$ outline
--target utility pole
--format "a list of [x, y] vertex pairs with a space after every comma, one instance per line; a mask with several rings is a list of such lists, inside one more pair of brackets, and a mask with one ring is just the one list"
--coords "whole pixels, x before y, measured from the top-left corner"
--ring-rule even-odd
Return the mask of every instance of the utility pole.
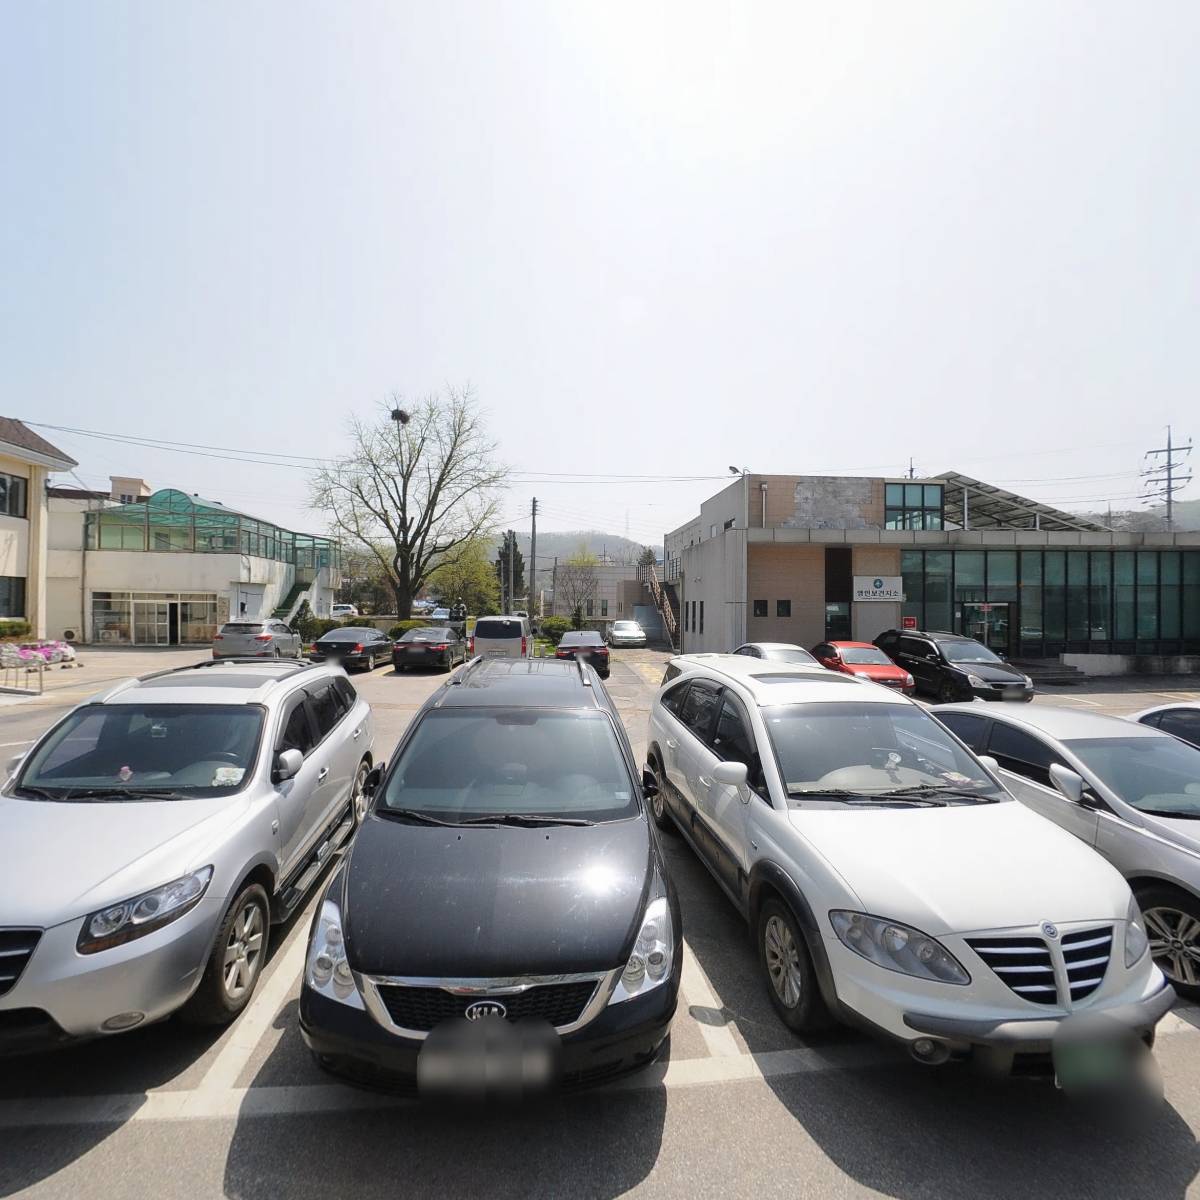
[[[1193, 450], [1191, 438], [1185, 446], [1173, 445], [1171, 426], [1167, 426], [1167, 446], [1146, 452], [1146, 458], [1163, 456], [1164, 461], [1155, 461], [1143, 469], [1142, 474], [1144, 482], [1143, 500], [1165, 498], [1166, 510], [1166, 529], [1171, 532], [1174, 527], [1173, 496], [1192, 481], [1191, 469], [1185, 469], [1185, 459]], [[1179, 461], [1174, 458], [1176, 454], [1180, 455]]]
[[515, 532], [510, 529], [507, 533], [507, 595], [505, 609], [505, 613], [511, 613], [515, 607], [514, 583], [515, 585], [513, 548], [515, 543]]
[[530, 581], [529, 586], [530, 595], [528, 609], [531, 618], [535, 618], [539, 615], [538, 608], [536, 539], [536, 523], [538, 502], [535, 496], [532, 501], [531, 522], [531, 543], [529, 577]]
[[908, 478], [911, 479], [915, 478], [915, 469], [914, 462], [912, 457], [910, 457], [910, 461], [908, 473]]
[[557, 595], [556, 584], [558, 556], [554, 556], [554, 560], [552, 570], [552, 582], [551, 615], [561, 615], [556, 613], [557, 603]]

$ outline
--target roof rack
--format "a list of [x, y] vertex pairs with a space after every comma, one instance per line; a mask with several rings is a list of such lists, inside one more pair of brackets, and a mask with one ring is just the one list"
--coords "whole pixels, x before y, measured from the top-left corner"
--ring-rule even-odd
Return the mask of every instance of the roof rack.
[[458, 686], [465, 682], [467, 675], [479, 667], [485, 660], [483, 655], [478, 655], [473, 658], [464, 664], [460, 672], [447, 681], [445, 686]]
[[593, 684], [587, 673], [587, 665], [583, 659], [576, 656], [574, 660], [578, 668], [582, 684], [590, 688]]
[[226, 658], [204, 660], [196, 663], [168, 668], [136, 677], [137, 682], [200, 669], [204, 669], [226, 664], [286, 666], [293, 668], [293, 672], [318, 668], [326, 664], [295, 660], [271, 659], [249, 656], [231, 656]]

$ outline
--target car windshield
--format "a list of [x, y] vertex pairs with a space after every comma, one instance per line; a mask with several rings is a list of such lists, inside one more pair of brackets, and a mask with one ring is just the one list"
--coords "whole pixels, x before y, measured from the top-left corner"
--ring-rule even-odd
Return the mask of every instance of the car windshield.
[[937, 644], [946, 660], [952, 663], [999, 663], [1003, 661], [993, 652], [981, 643], [967, 641], [959, 642], [939, 641]]
[[441, 642], [447, 639], [448, 631], [444, 629], [432, 628], [420, 628], [407, 631], [398, 639], [402, 642]]
[[789, 796], [816, 800], [830, 791], [872, 796], [914, 788], [962, 789], [988, 799], [1007, 798], [972, 756], [924, 709], [913, 704], [835, 703], [764, 707], [763, 716]]
[[861, 647], [845, 647], [838, 650], [844, 662], [849, 665], [893, 665], [890, 659], [880, 650], [874, 647], [867, 648]]
[[139, 793], [177, 793], [185, 798], [228, 795], [240, 789], [255, 760], [263, 726], [263, 710], [254, 705], [162, 704], [125, 703], [87, 706], [72, 713], [28, 757], [16, 781], [16, 793], [66, 800], [85, 792], [87, 800], [135, 800]]
[[815, 657], [807, 651], [800, 648], [765, 648], [763, 652], [768, 661], [812, 665], [818, 665]]
[[381, 800], [381, 808], [419, 813], [451, 822], [509, 814], [586, 819], [596, 822], [633, 816], [637, 810], [631, 778], [610, 720], [601, 712], [565, 712], [530, 709], [442, 709], [429, 712], [421, 721], [387, 781]]
[[1158, 815], [1200, 818], [1200, 749], [1167, 735], [1067, 740], [1063, 744], [1080, 759], [1085, 767], [1128, 804], [1137, 809]]

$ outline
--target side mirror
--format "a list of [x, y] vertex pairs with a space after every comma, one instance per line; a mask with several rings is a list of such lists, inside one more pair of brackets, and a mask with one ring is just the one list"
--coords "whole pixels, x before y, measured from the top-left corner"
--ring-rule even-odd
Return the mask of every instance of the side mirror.
[[372, 797], [378, 789], [383, 779], [386, 764], [380, 763], [372, 768], [366, 777], [363, 784], [363, 793], [368, 798]]
[[6, 763], [6, 772], [10, 777], [16, 773], [23, 761], [26, 755], [23, 753], [12, 756]]
[[979, 755], [978, 758], [980, 763], [990, 772], [994, 774], [998, 773], [1000, 768], [997, 760], [994, 756], [988, 755]]
[[718, 763], [711, 773], [715, 782], [724, 785], [738, 787], [744, 786], [748, 780], [748, 768], [745, 763], [730, 761]]
[[1050, 779], [1054, 785], [1064, 797], [1073, 803], [1078, 804], [1083, 804], [1084, 781], [1077, 773], [1059, 764], [1055, 763], [1050, 765], [1049, 770]]
[[281, 751], [277, 756], [274, 773], [276, 780], [281, 782], [294, 777], [299, 773], [303, 766], [303, 755], [299, 750], [292, 748]]
[[647, 798], [655, 796], [659, 793], [659, 788], [656, 776], [647, 766], [642, 773], [642, 787], [643, 795]]

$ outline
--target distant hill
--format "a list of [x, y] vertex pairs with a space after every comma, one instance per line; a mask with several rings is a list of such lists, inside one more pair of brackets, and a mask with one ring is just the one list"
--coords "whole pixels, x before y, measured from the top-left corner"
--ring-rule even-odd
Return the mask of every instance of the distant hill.
[[[616, 534], [595, 530], [568, 531], [570, 532], [538, 530], [538, 570], [550, 570], [556, 555], [561, 562], [583, 550], [603, 561], [607, 557], [610, 561], [636, 563], [644, 548], [643, 544]], [[529, 532], [518, 532], [518, 548], [528, 561], [530, 549]], [[656, 553], [661, 554], [661, 543], [654, 545]], [[498, 538], [496, 544], [498, 549], [500, 542]]]
[[[1125, 510], [1114, 510], [1111, 514], [1111, 527], [1116, 530], [1138, 532], [1156, 532], [1165, 529], [1165, 507], [1160, 505], [1149, 509]], [[1175, 532], [1200, 531], [1200, 499], [1175, 501], [1174, 510]], [[1103, 525], [1109, 525], [1109, 513], [1105, 510], [1078, 514]]]

